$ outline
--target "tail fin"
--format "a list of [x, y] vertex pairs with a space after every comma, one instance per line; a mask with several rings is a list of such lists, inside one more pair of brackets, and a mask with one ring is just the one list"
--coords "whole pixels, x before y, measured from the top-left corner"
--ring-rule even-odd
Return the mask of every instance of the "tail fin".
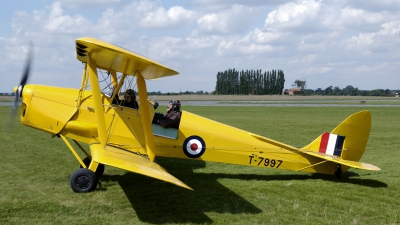
[[319, 152], [323, 154], [334, 156], [346, 160], [358, 162], [363, 154], [368, 140], [371, 126], [371, 116], [370, 112], [366, 110], [367, 111], [361, 111], [351, 115], [340, 124], [333, 130], [329, 133], [325, 132], [312, 142], [308, 145], [302, 148], [302, 150]]

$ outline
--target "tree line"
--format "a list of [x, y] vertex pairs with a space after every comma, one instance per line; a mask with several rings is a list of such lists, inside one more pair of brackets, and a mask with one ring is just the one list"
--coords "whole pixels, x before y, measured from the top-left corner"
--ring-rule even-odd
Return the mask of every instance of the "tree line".
[[397, 93], [399, 93], [399, 90], [380, 89], [370, 90], [360, 90], [357, 88], [355, 88], [351, 85], [349, 85], [342, 89], [338, 88], [340, 87], [334, 86], [336, 87], [330, 86], [324, 89], [320, 88], [314, 89], [305, 89], [303, 93], [303, 95], [322, 95], [341, 96], [383, 96], [381, 97], [389, 96], [393, 96]]
[[217, 75], [216, 87], [213, 94], [222, 95], [269, 95], [282, 94], [284, 87], [285, 78], [282, 70], [275, 70], [262, 72], [262, 70], [245, 70], [239, 71], [235, 69], [229, 69], [222, 72], [218, 72]]
[[[294, 94], [299, 95], [320, 95], [343, 96], [395, 96], [397, 92], [398, 94], [400, 91], [398, 90], [381, 89], [369, 90], [360, 90], [356, 87], [351, 86], [353, 85], [348, 85], [344, 88], [342, 89], [337, 86], [333, 87], [334, 86], [328, 86], [328, 87], [324, 89], [320, 88], [314, 89], [307, 89], [306, 81], [304, 80], [296, 80], [292, 85], [292, 87], [296, 87], [300, 89], [301, 90]], [[285, 90], [286, 94], [288, 90]]]

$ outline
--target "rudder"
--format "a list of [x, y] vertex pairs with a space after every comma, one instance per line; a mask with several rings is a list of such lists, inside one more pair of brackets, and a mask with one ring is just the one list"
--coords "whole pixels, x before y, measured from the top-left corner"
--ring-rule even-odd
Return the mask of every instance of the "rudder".
[[302, 150], [319, 152], [324, 154], [334, 156], [346, 160], [354, 161], [358, 162], [363, 154], [367, 143], [368, 142], [371, 125], [371, 115], [369, 111], [365, 110], [352, 114], [329, 133], [325, 132], [312, 142], [308, 145], [302, 148]]

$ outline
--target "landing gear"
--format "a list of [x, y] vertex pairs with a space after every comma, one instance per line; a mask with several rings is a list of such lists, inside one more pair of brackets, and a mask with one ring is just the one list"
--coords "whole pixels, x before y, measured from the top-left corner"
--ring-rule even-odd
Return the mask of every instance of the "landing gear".
[[80, 168], [73, 173], [70, 178], [70, 184], [71, 188], [74, 192], [81, 193], [90, 192], [95, 190], [97, 186], [98, 182], [98, 177], [100, 177], [104, 172], [105, 168], [104, 164], [99, 163], [95, 172], [94, 172], [89, 169], [88, 168], [90, 164], [92, 160], [88, 157], [87, 157], [81, 161], [85, 164], [86, 168], [83, 168], [81, 164]]
[[70, 185], [72, 190], [77, 193], [82, 193], [94, 191], [96, 189], [98, 180], [96, 174], [92, 171], [88, 169], [84, 168], [80, 168], [73, 173], [70, 178]]
[[[104, 164], [100, 164], [100, 162], [95, 172], [96, 176], [99, 177], [103, 175], [105, 168]], [[91, 162], [91, 159], [88, 157], [87, 157], [82, 160], [83, 162], [86, 166], [88, 168]], [[80, 168], [83, 168], [81, 164]]]
[[341, 165], [337, 165], [336, 170], [334, 174], [336, 177], [340, 179], [342, 175]]

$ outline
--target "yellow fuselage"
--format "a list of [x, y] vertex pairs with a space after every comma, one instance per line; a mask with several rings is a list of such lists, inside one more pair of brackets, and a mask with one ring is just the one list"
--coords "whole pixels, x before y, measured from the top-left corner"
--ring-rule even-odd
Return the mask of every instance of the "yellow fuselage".
[[[328, 162], [320, 166], [315, 164], [323, 160], [300, 152], [297, 148], [239, 129], [184, 111], [183, 110], [177, 138], [154, 136], [155, 155], [159, 156], [201, 160], [280, 169], [297, 170], [330, 174], [334, 173], [336, 164]], [[37, 85], [25, 85], [23, 93], [23, 101], [21, 113], [21, 122], [25, 125], [56, 135], [60, 134], [68, 138], [91, 145], [99, 143], [97, 131], [95, 112], [91, 91], [81, 91], [77, 89], [62, 88]], [[102, 94], [102, 102], [107, 134], [107, 145], [124, 149], [137, 153], [145, 154], [145, 137], [138, 110], [111, 104], [110, 98]], [[141, 102], [140, 107], [149, 107], [151, 119], [155, 112], [151, 101], [145, 104]], [[307, 167], [314, 164], [314, 167]]]

